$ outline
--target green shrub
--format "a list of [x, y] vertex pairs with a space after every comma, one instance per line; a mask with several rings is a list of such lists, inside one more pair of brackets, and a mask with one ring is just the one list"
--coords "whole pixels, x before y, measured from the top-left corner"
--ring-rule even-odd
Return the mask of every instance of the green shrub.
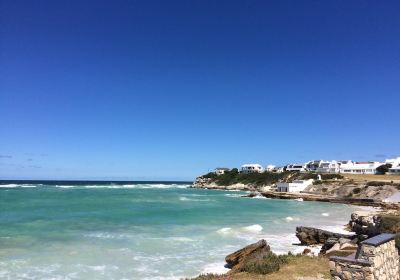
[[343, 177], [342, 175], [333, 173], [331, 174], [326, 174], [308, 173], [304, 173], [306, 174], [302, 174], [301, 179], [307, 180], [308, 179], [312, 179], [317, 180], [319, 175], [321, 176], [321, 180], [327, 180], [338, 179], [342, 179]]
[[343, 179], [343, 176], [339, 174], [322, 174], [321, 177], [324, 180], [341, 179]]
[[382, 232], [391, 233], [400, 233], [400, 216], [396, 215], [382, 215], [381, 217], [380, 215], [381, 221], [379, 228], [379, 232], [384, 233]]
[[318, 180], [317, 180], [313, 182], [313, 185], [321, 185], [323, 182], [324, 181]]
[[322, 188], [322, 192], [327, 192], [328, 190], [328, 188]]
[[376, 169], [378, 173], [379, 174], [383, 174], [387, 173], [392, 166], [391, 164], [386, 164], [382, 165], [376, 168]]
[[268, 172], [258, 173], [242, 174], [237, 171], [237, 168], [218, 176], [213, 179], [216, 184], [220, 186], [224, 186], [231, 185], [238, 183], [248, 184], [263, 185], [272, 184], [286, 178], [291, 172], [276, 173]]
[[207, 178], [214, 179], [218, 177], [218, 175], [213, 172], [210, 172], [206, 174], [201, 176], [204, 178]]
[[278, 271], [279, 270], [281, 265], [284, 264], [288, 263], [289, 259], [293, 256], [291, 254], [285, 255], [277, 255], [272, 252], [269, 252], [262, 260], [258, 260], [251, 262], [248, 263], [244, 266], [243, 271], [250, 273], [261, 274], [267, 274]]

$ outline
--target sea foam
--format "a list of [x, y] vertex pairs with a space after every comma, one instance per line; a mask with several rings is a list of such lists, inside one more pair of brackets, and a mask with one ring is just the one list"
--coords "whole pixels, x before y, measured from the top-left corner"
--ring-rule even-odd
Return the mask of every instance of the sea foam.
[[256, 233], [260, 232], [264, 229], [263, 228], [261, 225], [257, 224], [256, 224], [254, 225], [253, 225], [241, 228], [244, 230], [244, 231]]

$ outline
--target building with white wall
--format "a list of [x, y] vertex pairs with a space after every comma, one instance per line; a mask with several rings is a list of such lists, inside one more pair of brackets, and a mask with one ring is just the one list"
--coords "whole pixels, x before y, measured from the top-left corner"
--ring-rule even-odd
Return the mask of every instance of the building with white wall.
[[387, 159], [385, 160], [385, 164], [390, 164], [393, 166], [391, 167], [396, 167], [400, 165], [400, 157], [396, 157], [398, 158]]
[[272, 172], [275, 168], [277, 166], [273, 165], [268, 165], [267, 167], [266, 165], [265, 171], [270, 172]]
[[316, 171], [322, 161], [323, 160], [314, 160], [310, 161], [306, 163], [306, 167], [308, 171]]
[[286, 167], [286, 171], [294, 171], [305, 172], [307, 169], [306, 164], [291, 164]]
[[400, 175], [400, 166], [395, 167], [389, 168], [388, 172], [385, 174], [390, 175]]
[[350, 160], [346, 160], [348, 161], [340, 161], [340, 167], [339, 171], [340, 173], [349, 174], [377, 174], [377, 172], [376, 168], [384, 164], [384, 163], [374, 161], [362, 162], [354, 162]]
[[308, 179], [310, 180], [294, 180], [293, 182], [289, 183], [277, 183], [277, 191], [280, 192], [300, 192], [302, 191], [309, 186], [313, 184], [313, 179]]
[[215, 167], [214, 173], [218, 175], [221, 175], [228, 171], [230, 171], [230, 169], [228, 168], [217, 167], [216, 169]]
[[264, 168], [259, 164], [245, 164], [241, 166], [240, 174], [241, 173], [245, 174], [254, 173], [260, 173], [264, 172]]
[[338, 173], [340, 170], [340, 166], [338, 162], [334, 160], [330, 161], [321, 161], [318, 168], [317, 167], [315, 171], [321, 173]]

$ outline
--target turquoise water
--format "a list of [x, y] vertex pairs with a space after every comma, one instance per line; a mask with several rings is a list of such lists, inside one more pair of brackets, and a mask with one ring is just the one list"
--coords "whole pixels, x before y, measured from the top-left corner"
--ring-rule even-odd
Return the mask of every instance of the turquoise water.
[[244, 193], [215, 190], [188, 189], [186, 184], [107, 184], [75, 185], [70, 183], [61, 185], [11, 184], [0, 186], [0, 279], [175, 279], [211, 271], [223, 271], [224, 257], [229, 253], [261, 238], [266, 238], [275, 252], [303, 250], [291, 244], [297, 241], [294, 234], [297, 225], [311, 225], [331, 229], [340, 229], [347, 222], [354, 207], [336, 204], [247, 198], [239, 197]]

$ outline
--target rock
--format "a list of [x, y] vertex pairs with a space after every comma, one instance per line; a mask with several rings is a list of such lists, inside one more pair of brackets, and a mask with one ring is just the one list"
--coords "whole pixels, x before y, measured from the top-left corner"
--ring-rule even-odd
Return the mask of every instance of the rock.
[[301, 226], [296, 228], [296, 237], [298, 238], [302, 245], [308, 245], [323, 244], [328, 243], [328, 245], [332, 245], [339, 241], [340, 238], [353, 239], [357, 236], [344, 234], [336, 233], [319, 229], [310, 227], [305, 227]]
[[252, 198], [257, 196], [260, 195], [259, 193], [255, 192], [251, 192], [251, 193], [246, 195], [242, 195], [242, 197], [247, 197]]
[[249, 245], [233, 253], [226, 256], [225, 260], [227, 263], [227, 267], [231, 269], [231, 272], [237, 272], [242, 270], [242, 269], [248, 262], [262, 259], [271, 251], [270, 247], [264, 239], [263, 239], [255, 243]]
[[311, 255], [312, 253], [311, 249], [307, 248], [305, 248], [302, 253], [304, 255]]
[[330, 254], [332, 252], [339, 251], [340, 249], [340, 245], [341, 244], [337, 243], [333, 245], [330, 249], [326, 251], [326, 254]]
[[342, 245], [346, 243], [349, 243], [353, 240], [346, 238], [339, 238], [339, 240], [338, 240], [340, 245]]
[[360, 235], [360, 239], [365, 239], [376, 235], [379, 234], [379, 230], [381, 222], [382, 222], [382, 218], [377, 215], [371, 214], [372, 213], [360, 212], [355, 212], [351, 214], [351, 219], [349, 223], [351, 230], [355, 232], [359, 237]]

